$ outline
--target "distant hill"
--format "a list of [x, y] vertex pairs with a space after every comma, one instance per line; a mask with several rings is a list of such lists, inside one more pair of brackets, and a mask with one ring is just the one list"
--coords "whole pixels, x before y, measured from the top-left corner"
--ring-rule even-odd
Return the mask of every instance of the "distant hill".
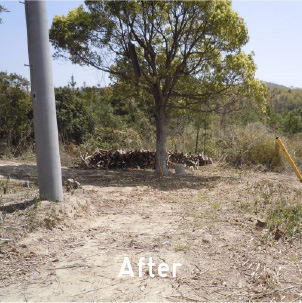
[[300, 90], [302, 89], [302, 88], [290, 86], [290, 87], [283, 85], [278, 84], [266, 81], [261, 81], [265, 83], [266, 83], [269, 88], [281, 88], [289, 90], [289, 89]]
[[282, 85], [270, 82], [264, 81], [262, 82], [266, 83], [268, 87], [273, 88], [280, 88], [289, 89], [291, 88], [283, 85]]

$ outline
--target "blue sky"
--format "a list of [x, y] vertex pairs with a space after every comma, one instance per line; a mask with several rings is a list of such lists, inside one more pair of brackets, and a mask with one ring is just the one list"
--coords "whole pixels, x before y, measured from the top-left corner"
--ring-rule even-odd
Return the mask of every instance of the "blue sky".
[[[256, 75], [260, 80], [268, 81], [289, 86], [302, 87], [302, 1], [275, 1], [271, 0], [261, 1], [238, 0], [233, 2], [233, 8], [245, 21], [249, 30], [250, 42], [243, 48], [247, 52], [255, 51], [255, 55], [254, 59], [258, 68]], [[0, 25], [0, 70], [23, 75], [29, 79], [29, 68], [23, 65], [28, 63], [26, 27], [24, 5], [16, 1], [0, 1], [10, 12], [1, 14], [4, 23]], [[55, 86], [63, 86], [69, 83], [72, 73], [79, 87], [85, 81], [87, 85], [97, 85], [106, 86], [109, 82], [107, 75], [92, 68], [75, 66], [66, 61], [58, 60], [53, 60], [53, 73]], [[47, 1], [48, 17], [49, 27], [54, 16], [65, 14], [70, 10], [80, 5], [82, 1]]]

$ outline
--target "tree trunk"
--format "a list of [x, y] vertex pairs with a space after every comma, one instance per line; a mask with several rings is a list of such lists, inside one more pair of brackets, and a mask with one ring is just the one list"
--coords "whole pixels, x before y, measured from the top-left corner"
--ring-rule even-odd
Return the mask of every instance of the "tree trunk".
[[196, 136], [195, 149], [195, 154], [197, 154], [198, 150], [199, 136], [200, 127], [200, 123], [198, 121], [197, 130]]
[[161, 174], [160, 170], [159, 161], [161, 164], [162, 171], [164, 175], [168, 175], [169, 173], [166, 166], [166, 155], [167, 155], [166, 151], [167, 129], [166, 107], [166, 106], [157, 104], [156, 109], [156, 171], [155, 169], [156, 174]]

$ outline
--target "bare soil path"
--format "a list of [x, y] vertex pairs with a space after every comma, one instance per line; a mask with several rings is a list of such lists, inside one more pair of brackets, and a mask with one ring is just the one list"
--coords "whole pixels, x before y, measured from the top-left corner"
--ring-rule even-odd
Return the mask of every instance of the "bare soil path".
[[[282, 194], [288, 197], [301, 191], [301, 184], [292, 175], [234, 170], [211, 165], [181, 176], [173, 175], [167, 177], [165, 185], [149, 171], [106, 171], [63, 168], [64, 179], [74, 178], [81, 183], [81, 188], [65, 193], [65, 201], [60, 203], [32, 200], [37, 194], [35, 165], [1, 160], [0, 168], [1, 196], [0, 205], [8, 211], [3, 211], [0, 236], [11, 240], [0, 242], [0, 301], [183, 301], [187, 302], [204, 301], [296, 301], [302, 299], [302, 247], [300, 237], [289, 242], [284, 236], [277, 241], [270, 240], [268, 229], [256, 227], [258, 213], [255, 206], [265, 199], [268, 190], [272, 198]], [[156, 266], [154, 271], [155, 277], [150, 277], [148, 267], [144, 266], [142, 278], [138, 276], [138, 262], [140, 257], [152, 258]], [[166, 262], [171, 270], [173, 263], [182, 263], [174, 278], [170, 270], [165, 279], [157, 274], [157, 265]], [[125, 256], [130, 259], [135, 276], [118, 277]], [[31, 187], [27, 189], [25, 181], [29, 181]], [[15, 209], [7, 206], [15, 204]], [[26, 207], [20, 207], [27, 201]]]

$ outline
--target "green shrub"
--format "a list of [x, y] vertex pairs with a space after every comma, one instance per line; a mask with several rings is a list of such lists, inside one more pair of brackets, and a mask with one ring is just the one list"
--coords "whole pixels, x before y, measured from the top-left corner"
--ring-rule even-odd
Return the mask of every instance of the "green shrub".
[[60, 139], [65, 143], [74, 142], [72, 143], [80, 144], [84, 142], [94, 131], [94, 122], [91, 115], [88, 111], [83, 102], [80, 98], [76, 96], [76, 92], [69, 88], [65, 87], [63, 88], [57, 88], [55, 91], [56, 106], [57, 114], [58, 127]]
[[28, 91], [29, 87], [29, 82], [24, 78], [15, 74], [8, 74], [4, 72], [0, 72], [0, 149], [2, 154], [5, 153], [10, 152], [15, 155], [27, 150], [30, 145], [29, 143], [33, 142], [33, 116], [30, 95]]
[[290, 134], [294, 134], [301, 133], [302, 131], [302, 124], [301, 109], [295, 109], [297, 110], [292, 110], [287, 112], [284, 114], [283, 115], [283, 123], [282, 128], [284, 132]]

